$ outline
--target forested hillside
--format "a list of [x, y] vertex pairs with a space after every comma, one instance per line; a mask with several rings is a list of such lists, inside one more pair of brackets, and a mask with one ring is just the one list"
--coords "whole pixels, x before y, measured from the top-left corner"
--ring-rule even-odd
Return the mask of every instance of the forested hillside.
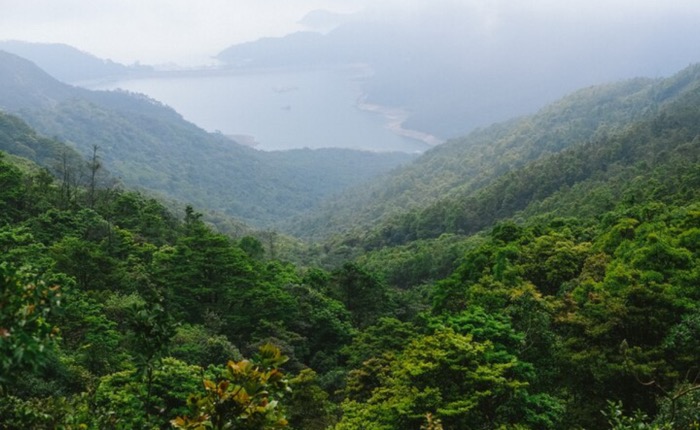
[[[564, 157], [578, 158], [579, 154], [555, 155], [569, 148], [586, 153], [581, 145], [614, 146], [613, 136], [626, 133], [626, 129], [640, 121], [658, 118], [675, 103], [693, 103], [681, 99], [698, 87], [699, 66], [692, 66], [670, 78], [663, 80], [636, 79], [619, 83], [583, 89], [543, 109], [535, 115], [492, 126], [472, 133], [466, 137], [450, 141], [425, 153], [420, 159], [369, 185], [349, 190], [325, 203], [322, 208], [296, 221], [290, 229], [298, 235], [320, 237], [351, 231], [349, 236], [356, 237], [376, 225], [387, 232], [378, 234], [397, 236], [383, 239], [398, 243], [407, 238], [433, 237], [445, 232], [475, 232], [492, 222], [495, 217], [512, 216], [515, 210], [522, 210], [530, 199], [513, 188], [506, 195], [484, 191], [508, 184], [513, 184], [512, 178], [520, 172], [533, 171], [533, 161], [542, 159], [551, 164], [561, 164]], [[480, 220], [460, 219], [468, 216], [463, 209], [467, 204], [470, 211], [483, 211], [485, 202], [474, 204], [480, 195], [498, 195], [507, 199], [515, 197], [519, 202], [504, 202], [505, 208], [495, 208], [503, 202], [488, 202], [499, 213], [483, 214]], [[537, 187], [544, 179], [534, 177], [532, 181], [520, 181], [515, 187]], [[570, 186], [584, 176], [566, 178], [566, 184]], [[540, 198], [556, 190], [538, 190]], [[393, 232], [398, 228], [413, 230], [409, 232]], [[591, 174], [596, 167], [591, 165], [591, 170], [580, 175]], [[564, 183], [553, 181], [557, 188]]]
[[19, 118], [0, 111], [0, 150], [28, 159], [40, 165], [47, 166], [57, 163], [64, 158], [67, 162], [75, 163], [83, 160], [81, 156], [74, 150], [55, 140], [44, 137], [38, 134]]
[[0, 109], [16, 114], [44, 135], [57, 137], [72, 146], [85, 157], [90, 157], [96, 145], [105, 168], [127, 185], [153, 191], [164, 196], [236, 217], [259, 227], [270, 227], [284, 219], [311, 209], [325, 197], [380, 174], [415, 157], [400, 153], [375, 153], [330, 149], [314, 151], [297, 149], [282, 157], [240, 145], [222, 135], [209, 133], [184, 120], [177, 112], [146, 96], [121, 92], [90, 91], [58, 82], [29, 62], [13, 55], [0, 52]]
[[[459, 161], [442, 166], [437, 149], [417, 160], [415, 171], [433, 172], [437, 182], [426, 181], [426, 198], [417, 182], [403, 185], [417, 194], [415, 202], [378, 223], [365, 233], [310, 245], [317, 257], [335, 263], [325, 268], [279, 261], [269, 244], [251, 237], [228, 237], [209, 228], [193, 206], [175, 215], [157, 201], [139, 193], [49, 172], [25, 159], [0, 157], [0, 429], [33, 428], [185, 428], [387, 430], [452, 429], [694, 429], [700, 425], [700, 71], [693, 66], [673, 78], [651, 82], [642, 80], [580, 92], [530, 118], [492, 127], [445, 147], [451, 154], [463, 153], [464, 170], [475, 173], [459, 178]], [[58, 141], [41, 136], [14, 117], [0, 116], [0, 141], [32, 157], [68, 154]], [[94, 159], [80, 160], [90, 173]]]

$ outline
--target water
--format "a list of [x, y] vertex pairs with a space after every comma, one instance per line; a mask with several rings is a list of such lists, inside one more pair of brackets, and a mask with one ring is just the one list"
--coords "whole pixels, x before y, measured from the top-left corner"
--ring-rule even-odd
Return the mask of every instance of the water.
[[380, 151], [418, 152], [427, 149], [428, 145], [419, 139], [407, 137], [397, 130], [395, 118], [388, 117], [381, 109], [368, 109], [362, 102], [361, 83], [357, 80], [357, 71], [330, 69], [275, 71], [221, 74], [201, 72], [194, 74], [174, 74], [120, 81], [100, 85], [99, 89], [121, 89], [145, 94], [172, 107], [186, 119], [209, 131], [217, 131], [263, 150], [274, 150], [333, 147]]

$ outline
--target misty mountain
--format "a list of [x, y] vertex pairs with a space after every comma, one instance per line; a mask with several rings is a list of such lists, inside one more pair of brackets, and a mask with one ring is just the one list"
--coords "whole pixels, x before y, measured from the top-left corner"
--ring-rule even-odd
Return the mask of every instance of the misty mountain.
[[18, 41], [0, 41], [0, 50], [8, 52], [29, 60], [58, 80], [68, 83], [74, 83], [99, 79], [112, 78], [139, 71], [141, 72], [151, 70], [150, 66], [133, 65], [128, 66], [109, 60], [102, 59], [68, 45], [55, 43], [33, 43]]
[[556, 12], [513, 6], [482, 10], [470, 2], [437, 2], [412, 13], [356, 14], [326, 34], [300, 33], [232, 46], [222, 51], [217, 58], [235, 67], [282, 67], [358, 63], [368, 64], [374, 72], [364, 83], [369, 102], [405, 108], [413, 114], [407, 122], [408, 128], [422, 130], [443, 138], [460, 136], [478, 127], [536, 111], [539, 107], [581, 87], [639, 76], [657, 77], [670, 74], [700, 59], [700, 52], [694, 42], [700, 36], [694, 15], [645, 14], [633, 10], [626, 14], [610, 14], [609, 18], [586, 25], [586, 16], [577, 16], [573, 10], [552, 19]]
[[281, 220], [311, 209], [323, 198], [388, 170], [414, 157], [397, 153], [383, 154], [346, 150], [292, 150], [288, 156], [254, 150], [219, 134], [208, 133], [185, 120], [174, 110], [146, 96], [124, 92], [92, 91], [67, 85], [56, 80], [29, 62], [11, 54], [0, 52], [0, 109], [18, 115], [41, 134], [59, 138], [87, 157], [95, 144], [106, 168], [128, 186], [147, 189], [177, 200], [189, 202], [203, 208], [215, 210], [244, 220], [256, 226], [269, 226]]
[[[542, 200], [554, 193], [564, 182], [568, 187], [593, 176], [597, 170], [582, 161], [571, 161], [572, 151], [577, 151], [576, 160], [587, 160], [589, 151], [599, 155], [620, 150], [617, 137], [640, 124], [647, 128], [650, 121], [676, 121], [666, 118], [671, 111], [694, 108], [689, 96], [700, 92], [700, 66], [692, 66], [667, 79], [637, 79], [582, 89], [542, 109], [536, 114], [496, 124], [473, 132], [465, 137], [450, 141], [425, 153], [414, 162], [367, 186], [349, 190], [324, 204], [321, 209], [298, 221], [291, 229], [298, 235], [322, 237], [344, 232], [353, 237], [364, 237], [372, 243], [392, 243], [437, 236], [443, 233], [474, 233], [500, 218], [512, 216], [519, 210], [523, 210], [534, 200]], [[547, 172], [559, 179], [549, 189], [547, 184], [549, 179], [537, 176], [537, 172]], [[561, 177], [571, 165], [581, 170], [581, 176]], [[608, 166], [609, 160], [596, 160], [594, 164]]]

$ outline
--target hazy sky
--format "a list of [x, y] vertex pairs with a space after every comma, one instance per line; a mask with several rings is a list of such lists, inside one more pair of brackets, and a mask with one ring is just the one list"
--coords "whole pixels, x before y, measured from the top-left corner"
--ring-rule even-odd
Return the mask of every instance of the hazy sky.
[[700, 18], [700, 1], [696, 0], [0, 0], [0, 40], [16, 40], [65, 43], [101, 57], [128, 64], [138, 61], [148, 64], [173, 62], [181, 64], [200, 63], [232, 44], [253, 40], [265, 36], [279, 36], [303, 29], [297, 22], [309, 11], [321, 9], [337, 12], [356, 12], [369, 8], [372, 12], [397, 17], [415, 15], [420, 6], [445, 7], [468, 12], [470, 25], [476, 25], [488, 34], [515, 13], [539, 17], [538, 22], [557, 22], [580, 27], [582, 33], [600, 21], [635, 21], [643, 25], [648, 19], [658, 23], [660, 17], [668, 17], [667, 25], [672, 26], [674, 17], [691, 15]]
[[320, 9], [338, 12], [354, 12], [361, 9], [365, 0], [0, 0], [0, 40], [20, 40], [34, 42], [58, 42], [68, 44], [101, 57], [129, 64], [138, 61], [149, 64], [170, 62], [187, 63], [200, 61], [235, 43], [254, 40], [264, 36], [280, 36], [303, 29], [297, 22], [310, 11]]

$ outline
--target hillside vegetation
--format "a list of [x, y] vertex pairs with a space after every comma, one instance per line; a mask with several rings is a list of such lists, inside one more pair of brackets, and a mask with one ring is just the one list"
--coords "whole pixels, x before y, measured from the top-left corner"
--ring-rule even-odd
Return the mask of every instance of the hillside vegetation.
[[[606, 166], [588, 164], [579, 157], [597, 157], [591, 151], [615, 151], [615, 135], [625, 134], [628, 128], [642, 121], [658, 121], [675, 103], [688, 104], [693, 102], [681, 98], [691, 97], [698, 84], [699, 67], [693, 66], [668, 79], [655, 81], [640, 79], [581, 90], [543, 109], [535, 115], [492, 126], [472, 133], [467, 137], [450, 141], [429, 151], [416, 161], [369, 185], [349, 190], [326, 203], [317, 211], [295, 222], [291, 230], [299, 235], [319, 238], [350, 231], [349, 237], [362, 236], [364, 231], [375, 227], [374, 236], [394, 236], [376, 238], [398, 244], [406, 239], [433, 237], [445, 232], [472, 233], [486, 226], [496, 218], [511, 216], [530, 202], [534, 187], [540, 187], [548, 178], [526, 176], [542, 173], [542, 163], [549, 163], [545, 170], [552, 174], [555, 164], [571, 171], [567, 157], [576, 159], [575, 164], [586, 164], [586, 169], [577, 176], [550, 178], [557, 188], [551, 189], [538, 188], [536, 198], [544, 198], [565, 184], [571, 186]], [[500, 201], [483, 201], [486, 195]], [[531, 187], [521, 192], [518, 187]]]
[[85, 157], [90, 157], [96, 145], [106, 169], [128, 186], [153, 191], [167, 197], [224, 213], [259, 227], [271, 227], [282, 220], [311, 209], [325, 197], [387, 171], [415, 157], [400, 153], [374, 153], [336, 149], [312, 150], [295, 150], [284, 156], [255, 150], [238, 144], [222, 135], [209, 133], [184, 120], [177, 112], [146, 96], [121, 92], [90, 91], [58, 82], [29, 62], [13, 55], [0, 52], [0, 109], [17, 115], [42, 134], [59, 138], [73, 147]]
[[[526, 119], [498, 125], [447, 145], [443, 151], [464, 151], [463, 163], [473, 173], [457, 179], [459, 160], [441, 170], [440, 148], [418, 159], [414, 168], [456, 185], [443, 187], [426, 179], [426, 195], [419, 185], [405, 184], [407, 194], [414, 188], [417, 198], [389, 217], [362, 221], [371, 230], [312, 245], [309, 256], [335, 262], [329, 269], [280, 261], [271, 245], [249, 236], [233, 238], [211, 230], [192, 206], [175, 215], [158, 202], [139, 193], [51, 174], [28, 161], [0, 155], [0, 421], [0, 428], [184, 428], [387, 430], [452, 429], [694, 429], [700, 423], [700, 71], [694, 66], [669, 79], [651, 82], [642, 80], [581, 92], [540, 112], [538, 127], [525, 127]], [[0, 121], [0, 142], [14, 142], [29, 155], [40, 146], [60, 148], [61, 142], [42, 137], [13, 117]], [[483, 159], [483, 174], [467, 153]], [[486, 144], [488, 134], [495, 136], [492, 154]], [[545, 118], [567, 118], [547, 125]], [[93, 160], [82, 160], [90, 173]], [[395, 178], [413, 171], [406, 167]]]

